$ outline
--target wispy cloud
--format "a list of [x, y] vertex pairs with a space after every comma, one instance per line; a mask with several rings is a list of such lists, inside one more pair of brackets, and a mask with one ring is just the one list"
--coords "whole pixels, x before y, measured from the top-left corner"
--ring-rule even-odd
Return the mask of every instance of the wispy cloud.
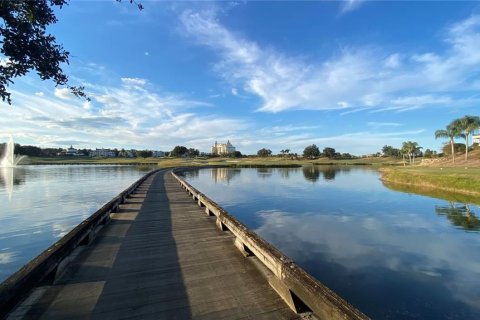
[[346, 0], [342, 1], [340, 12], [342, 14], [358, 9], [366, 0]]
[[80, 143], [75, 147], [119, 147], [144, 148], [169, 150], [177, 144], [188, 145], [190, 140], [202, 139], [209, 140], [208, 144], [191, 146], [208, 150], [212, 141], [220, 132], [229, 135], [235, 135], [238, 130], [244, 130], [249, 125], [242, 120], [203, 111], [197, 114], [197, 108], [212, 109], [210, 103], [186, 98], [182, 95], [160, 92], [145, 79], [133, 77], [121, 77], [116, 86], [98, 84], [90, 86], [88, 94], [93, 98], [91, 102], [85, 102], [78, 99], [71, 99], [69, 92], [56, 88], [52, 92], [39, 95], [16, 91], [12, 92], [16, 98], [11, 108], [4, 107], [0, 108], [0, 124], [2, 131], [14, 134], [18, 138], [40, 146], [63, 146], [65, 141]]
[[[214, 9], [197, 11], [185, 10], [180, 17], [186, 34], [192, 37], [197, 43], [214, 49], [220, 59], [213, 69], [225, 80], [237, 86], [242, 86], [245, 91], [257, 96], [263, 101], [258, 110], [268, 112], [277, 112], [294, 109], [328, 110], [335, 109], [347, 109], [344, 114], [365, 108], [386, 111], [405, 111], [425, 107], [471, 105], [479, 102], [463, 98], [479, 90], [480, 82], [475, 80], [480, 73], [480, 16], [473, 16], [450, 26], [444, 33], [444, 44], [448, 48], [441, 52], [428, 52], [414, 53], [390, 52], [379, 47], [371, 48], [344, 48], [338, 53], [320, 62], [311, 62], [303, 57], [290, 56], [271, 48], [264, 48], [259, 44], [229, 30], [221, 24]], [[347, 1], [344, 5], [352, 9], [360, 5], [361, 1]]]
[[392, 122], [369, 122], [368, 121], [367, 126], [372, 127], [396, 127], [401, 126], [404, 124]]
[[[74, 98], [74, 96], [68, 88], [55, 88], [54, 91], [54, 95], [59, 98], [65, 100], [69, 100], [73, 98]], [[43, 96], [43, 92], [42, 94], [37, 94], [37, 96]]]

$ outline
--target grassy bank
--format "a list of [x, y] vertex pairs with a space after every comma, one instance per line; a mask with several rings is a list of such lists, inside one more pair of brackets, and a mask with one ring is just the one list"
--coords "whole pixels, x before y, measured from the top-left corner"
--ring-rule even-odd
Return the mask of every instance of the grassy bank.
[[407, 193], [420, 195], [449, 201], [459, 203], [471, 203], [475, 204], [480, 205], [480, 199], [477, 195], [465, 194], [456, 192], [446, 191], [438, 188], [426, 187], [404, 184], [393, 183], [385, 181], [382, 181], [384, 186], [392, 190]]
[[299, 159], [290, 159], [278, 157], [268, 157], [264, 158], [260, 157], [236, 158], [237, 159], [227, 158], [197, 158], [191, 159], [169, 158], [100, 158], [78, 157], [54, 157], [50, 158], [30, 157], [21, 163], [24, 164], [40, 165], [45, 164], [53, 165], [58, 164], [91, 164], [132, 165], [157, 165], [161, 167], [184, 166], [206, 166], [219, 165], [237, 167], [295, 167], [307, 165], [370, 165], [374, 166], [395, 165], [401, 164], [398, 159], [384, 158], [369, 158], [346, 160], [335, 160], [323, 158], [313, 160]]
[[[386, 186], [397, 190], [424, 194], [440, 198], [445, 198], [446, 192], [450, 193], [450, 197], [458, 197], [459, 195], [480, 196], [480, 168], [443, 168], [421, 167], [391, 167], [380, 169], [382, 176], [381, 178], [384, 182]], [[409, 186], [410, 188], [402, 187], [405, 190], [400, 190], [398, 185]], [[392, 185], [397, 183], [397, 187]], [[452, 198], [452, 201], [456, 200]]]

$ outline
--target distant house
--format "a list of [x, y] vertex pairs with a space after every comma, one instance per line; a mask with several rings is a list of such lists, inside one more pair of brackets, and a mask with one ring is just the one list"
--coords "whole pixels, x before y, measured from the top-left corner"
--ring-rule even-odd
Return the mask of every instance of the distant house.
[[103, 157], [107, 158], [112, 157], [116, 157], [116, 156], [115, 152], [109, 149], [98, 149], [97, 147], [97, 149], [90, 151], [89, 156], [92, 157]]
[[77, 156], [78, 154], [77, 149], [73, 148], [73, 145], [72, 145], [67, 149], [65, 151], [65, 155], [68, 156]]
[[211, 152], [212, 154], [219, 155], [226, 155], [230, 154], [235, 153], [236, 149], [235, 148], [230, 142], [229, 140], [226, 144], [220, 144], [216, 142], [215, 143], [212, 147]]
[[480, 135], [473, 135], [472, 138], [472, 142], [475, 143], [480, 144]]
[[155, 158], [161, 157], [165, 157], [165, 152], [163, 151], [153, 151], [152, 153], [152, 157], [157, 157]]

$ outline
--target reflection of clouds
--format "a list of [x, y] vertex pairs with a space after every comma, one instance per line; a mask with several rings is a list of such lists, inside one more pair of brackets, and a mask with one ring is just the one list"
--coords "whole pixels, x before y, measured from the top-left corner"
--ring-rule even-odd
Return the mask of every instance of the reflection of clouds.
[[[480, 291], [477, 287], [480, 270], [480, 234], [469, 233], [453, 228], [448, 220], [435, 214], [435, 206], [439, 204], [439, 200], [426, 197], [392, 191], [384, 187], [379, 180], [377, 171], [366, 168], [351, 168], [335, 171], [335, 179], [327, 181], [320, 170], [327, 168], [319, 166], [320, 178], [316, 183], [307, 183], [304, 174], [304, 168], [272, 169], [266, 175], [268, 179], [259, 179], [258, 169], [244, 169], [229, 185], [212, 183], [211, 171], [204, 169], [199, 170], [199, 175], [190, 181], [194, 186], [225, 208], [240, 220], [297, 262], [319, 279], [329, 285], [342, 296], [349, 297], [360, 306], [380, 310], [374, 318], [414, 318], [412, 309], [418, 311], [417, 319], [425, 318], [480, 319]], [[288, 180], [283, 177], [282, 170], [288, 170]], [[470, 212], [479, 212], [478, 207], [472, 206]]]
[[[82, 221], [144, 174], [138, 167], [126, 166], [80, 166], [27, 166], [15, 169], [15, 176], [13, 180], [14, 194], [12, 201], [8, 201], [4, 183], [0, 184], [0, 242], [4, 247], [9, 246], [18, 256], [11, 265], [0, 268], [0, 281], [44, 250]], [[20, 189], [16, 187], [16, 181], [23, 183]]]
[[16, 256], [16, 254], [12, 252], [3, 252], [5, 253], [0, 253], [0, 265], [4, 264], [8, 264], [14, 261]]
[[[318, 258], [325, 264], [332, 263], [338, 264], [352, 277], [370, 276], [367, 270], [383, 269], [385, 273], [393, 273], [397, 276], [409, 275], [406, 279], [413, 288], [417, 285], [430, 286], [433, 281], [448, 289], [450, 295], [480, 312], [480, 292], [477, 285], [480, 274], [480, 241], [475, 234], [453, 232], [446, 226], [430, 221], [428, 216], [416, 215], [402, 216], [396, 212], [376, 218], [369, 216], [352, 216], [347, 219], [342, 215], [294, 214], [272, 210], [258, 212], [263, 224], [255, 231], [295, 260], [301, 265], [306, 263], [305, 268], [321, 279], [323, 272], [317, 269], [309, 270], [309, 263]], [[376, 288], [357, 288], [358, 292], [372, 290]]]
[[52, 225], [53, 235], [55, 238], [60, 238], [66, 235], [75, 225], [68, 224], [68, 225], [61, 224], [57, 223], [55, 223]]

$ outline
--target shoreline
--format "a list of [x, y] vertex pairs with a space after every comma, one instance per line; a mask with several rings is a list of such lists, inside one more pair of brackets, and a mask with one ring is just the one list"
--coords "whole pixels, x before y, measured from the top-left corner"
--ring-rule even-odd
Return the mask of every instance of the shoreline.
[[[443, 168], [421, 167], [412, 167], [388, 168], [384, 167], [379, 169], [381, 175], [380, 179], [385, 186], [392, 189], [400, 189], [405, 192], [409, 192], [431, 196], [440, 198], [439, 193], [442, 193], [442, 198], [458, 198], [462, 196], [469, 197], [480, 197], [480, 168]], [[480, 200], [475, 202], [480, 204]]]

